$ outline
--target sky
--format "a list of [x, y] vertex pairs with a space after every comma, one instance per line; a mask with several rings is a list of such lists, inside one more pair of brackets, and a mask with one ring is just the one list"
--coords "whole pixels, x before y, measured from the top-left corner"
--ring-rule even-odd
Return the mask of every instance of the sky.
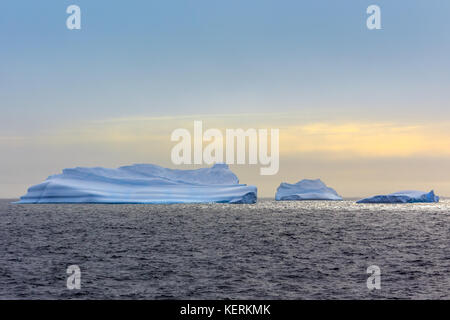
[[[201, 120], [206, 128], [278, 128], [280, 132], [280, 171], [274, 176], [260, 176], [259, 165], [231, 165], [241, 182], [259, 186], [259, 196], [272, 197], [281, 181], [292, 183], [304, 178], [320, 178], [346, 197], [359, 197], [408, 189], [435, 190], [439, 195], [450, 196], [450, 19], [450, 2], [445, 0], [415, 1], [356, 0], [352, 1], [249, 0], [95, 1], [17, 1], [0, 2], [0, 198], [16, 198], [24, 194], [27, 188], [68, 167], [83, 166], [117, 167], [134, 163], [153, 163], [173, 168], [189, 168], [193, 166], [175, 166], [170, 160], [171, 132], [180, 127], [192, 130], [194, 121]], [[81, 30], [68, 30], [66, 8], [73, 3], [81, 8]], [[373, 3], [381, 8], [381, 30], [368, 30], [366, 8]]]

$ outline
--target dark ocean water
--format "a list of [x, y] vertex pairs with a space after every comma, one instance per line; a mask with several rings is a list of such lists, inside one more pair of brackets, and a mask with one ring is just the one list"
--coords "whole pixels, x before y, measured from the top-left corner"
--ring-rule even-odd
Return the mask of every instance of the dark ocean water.
[[[10, 200], [0, 200], [0, 299], [236, 299], [380, 299], [384, 298], [419, 299], [450, 299], [450, 201], [445, 200], [438, 204], [375, 205], [356, 205], [352, 201], [336, 202], [280, 202], [261, 200], [255, 205], [12, 205]], [[375, 264], [381, 268], [381, 290], [368, 291], [366, 268]], [[66, 268], [74, 264], [81, 268], [81, 290], [68, 290]]]

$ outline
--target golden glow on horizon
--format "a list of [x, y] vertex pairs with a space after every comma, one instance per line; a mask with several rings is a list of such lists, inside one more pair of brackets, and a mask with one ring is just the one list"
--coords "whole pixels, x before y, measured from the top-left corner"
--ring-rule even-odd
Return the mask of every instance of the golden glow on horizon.
[[427, 156], [450, 155], [450, 146], [448, 142], [450, 138], [450, 129], [442, 130], [449, 125], [409, 126], [395, 124], [373, 123], [375, 124], [359, 123], [340, 124], [320, 123], [315, 123], [302, 126], [289, 128], [280, 134], [280, 149], [284, 152], [292, 153], [313, 152], [325, 152], [340, 153], [349, 156], [380, 157], [402, 157], [421, 154]]
[[[267, 116], [261, 117], [243, 117], [228, 115], [227, 117], [217, 116], [203, 116], [205, 118], [190, 116], [151, 118], [135, 118], [117, 119], [88, 123], [75, 130], [65, 130], [49, 137], [53, 143], [62, 144], [103, 144], [118, 147], [123, 143], [140, 149], [144, 148], [152, 152], [159, 149], [166, 150], [175, 144], [170, 141], [170, 133], [177, 128], [185, 128], [191, 132], [193, 128], [193, 121], [199, 119], [203, 120], [204, 130], [211, 128], [216, 128], [225, 132], [225, 128], [244, 128], [280, 128], [280, 156], [287, 155], [292, 156], [304, 153], [332, 153], [344, 157], [404, 157], [416, 155], [431, 156], [450, 155], [450, 125], [444, 123], [408, 125], [399, 123], [368, 123], [359, 121], [344, 123], [324, 122], [307, 122], [299, 118], [296, 125], [294, 118], [273, 117], [272, 124]], [[41, 141], [47, 141], [43, 136]]]

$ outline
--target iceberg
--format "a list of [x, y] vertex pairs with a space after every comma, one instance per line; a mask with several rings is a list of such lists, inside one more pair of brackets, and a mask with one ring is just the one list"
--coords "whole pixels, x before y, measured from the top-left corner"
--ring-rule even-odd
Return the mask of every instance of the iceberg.
[[191, 170], [170, 169], [151, 164], [136, 164], [115, 169], [109, 169], [100, 167], [90, 168], [78, 167], [64, 170], [61, 174], [51, 175], [45, 181], [29, 188], [27, 194], [21, 197], [17, 204], [56, 203], [98, 203], [121, 204], [161, 204], [184, 203], [239, 203], [246, 204], [255, 203], [257, 198], [257, 187], [240, 184], [237, 176], [230, 170], [226, 164], [216, 164], [210, 168], [203, 168]]
[[294, 184], [285, 183], [281, 183], [277, 190], [275, 198], [277, 201], [292, 200], [343, 200], [334, 189], [326, 186], [320, 179], [312, 180], [305, 179], [298, 182]]
[[359, 200], [357, 203], [420, 203], [418, 202], [426, 203], [439, 202], [439, 197], [435, 195], [433, 190], [428, 193], [421, 191], [402, 191], [386, 195], [379, 195]]

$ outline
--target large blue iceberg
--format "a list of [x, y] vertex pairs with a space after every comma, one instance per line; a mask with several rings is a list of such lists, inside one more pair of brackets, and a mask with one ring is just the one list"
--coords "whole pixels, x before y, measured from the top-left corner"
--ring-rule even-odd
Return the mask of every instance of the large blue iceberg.
[[237, 176], [231, 171], [226, 164], [217, 164], [209, 168], [204, 168], [193, 170], [184, 170], [170, 169], [150, 164], [136, 164], [138, 165], [125, 166], [115, 169], [109, 169], [100, 167], [92, 168], [84, 168], [80, 167], [63, 170], [62, 174], [52, 175], [43, 182], [29, 188], [27, 194], [21, 197], [17, 203], [22, 204], [47, 203], [115, 203], [158, 204], [183, 203], [255, 203], [257, 198], [257, 187], [240, 184]]
[[421, 191], [402, 191], [386, 195], [379, 195], [359, 200], [357, 203], [417, 203], [422, 202], [426, 203], [439, 202], [439, 197], [435, 195], [434, 190], [428, 193]]
[[292, 200], [343, 200], [334, 189], [326, 186], [320, 179], [312, 180], [305, 179], [298, 182], [294, 184], [285, 183], [281, 183], [277, 190], [275, 198], [277, 201]]

